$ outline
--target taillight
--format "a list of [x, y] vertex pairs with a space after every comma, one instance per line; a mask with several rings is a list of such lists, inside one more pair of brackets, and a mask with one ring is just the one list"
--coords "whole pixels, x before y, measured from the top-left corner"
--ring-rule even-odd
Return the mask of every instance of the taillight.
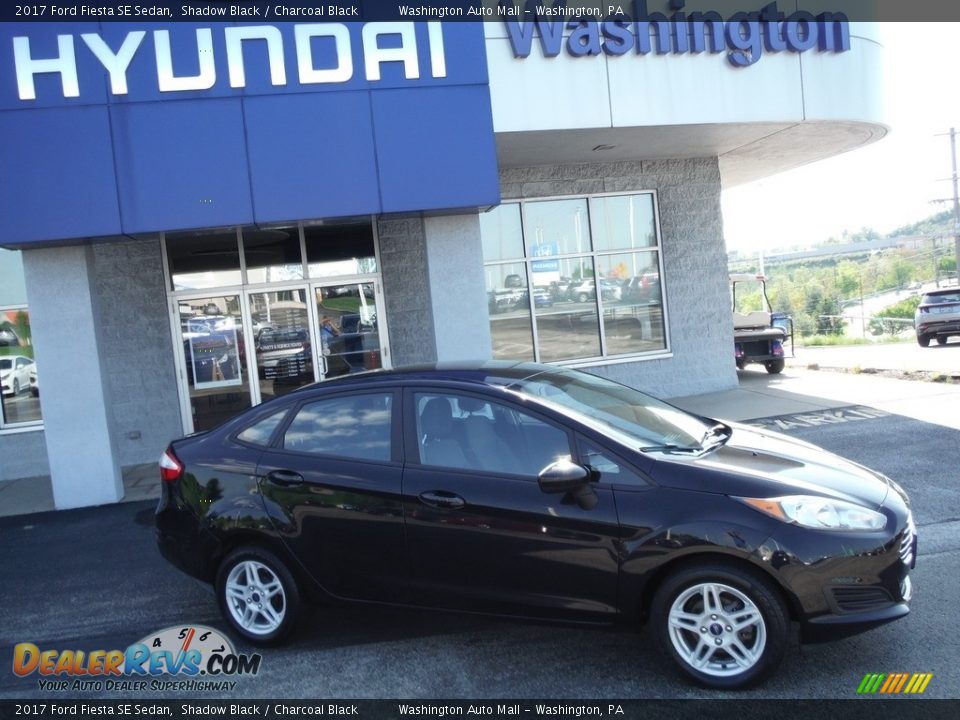
[[161, 456], [159, 463], [161, 478], [163, 482], [175, 482], [181, 478], [183, 471], [183, 466], [173, 453], [171, 449], [167, 449]]

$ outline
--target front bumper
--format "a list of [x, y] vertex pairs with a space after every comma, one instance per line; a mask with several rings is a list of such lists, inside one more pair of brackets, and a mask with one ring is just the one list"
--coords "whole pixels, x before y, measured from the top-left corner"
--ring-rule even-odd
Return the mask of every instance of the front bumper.
[[889, 512], [888, 517], [896, 522], [896, 530], [885, 535], [874, 533], [814, 533], [789, 526], [771, 540], [778, 549], [770, 558], [771, 564], [791, 595], [804, 642], [816, 642], [837, 639], [860, 633], [900, 618], [909, 613], [913, 590], [910, 572], [916, 562], [917, 538], [911, 515], [906, 512], [902, 515]]

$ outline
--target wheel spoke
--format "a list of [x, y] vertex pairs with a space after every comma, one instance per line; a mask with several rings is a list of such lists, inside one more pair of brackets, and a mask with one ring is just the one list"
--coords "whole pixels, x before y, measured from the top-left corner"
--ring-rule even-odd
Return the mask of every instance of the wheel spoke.
[[229, 583], [226, 587], [226, 591], [229, 598], [231, 598], [239, 600], [243, 600], [245, 595], [245, 591], [243, 587], [235, 583]]
[[271, 626], [271, 629], [274, 629], [280, 625], [282, 621], [282, 614], [277, 611], [268, 601], [259, 610], [260, 614], [264, 617]]
[[722, 607], [720, 599], [719, 589], [715, 585], [709, 584], [703, 586], [702, 593], [705, 613], [717, 613], [721, 611]]
[[250, 586], [254, 584], [256, 579], [256, 572], [255, 567], [253, 563], [249, 561], [244, 564], [244, 574], [245, 580], [247, 585]]
[[707, 665], [707, 664], [712, 657], [716, 647], [705, 642], [701, 641], [693, 653], [691, 659], [691, 663], [696, 669], [700, 669]]
[[754, 609], [747, 608], [733, 616], [733, 630], [738, 632], [756, 625], [760, 619], [760, 613]]
[[247, 604], [244, 609], [242, 618], [240, 622], [243, 627], [249, 629], [253, 623], [256, 615], [256, 612], [251, 604]]
[[272, 598], [278, 594], [282, 593], [282, 585], [278, 579], [274, 578], [272, 581], [263, 586], [267, 598]]
[[739, 638], [735, 638], [727, 647], [727, 651], [731, 658], [741, 667], [746, 669], [752, 666], [756, 661], [755, 653], [744, 646]]
[[700, 622], [700, 616], [695, 614], [686, 612], [680, 610], [676, 610], [670, 613], [669, 622], [671, 626], [686, 630], [696, 630]]

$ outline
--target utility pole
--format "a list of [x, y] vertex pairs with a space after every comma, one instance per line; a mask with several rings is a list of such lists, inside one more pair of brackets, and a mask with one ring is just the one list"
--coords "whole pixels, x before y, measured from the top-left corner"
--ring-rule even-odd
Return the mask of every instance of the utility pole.
[[958, 179], [957, 166], [956, 143], [956, 130], [952, 127], [950, 131], [952, 167], [953, 203], [954, 219], [954, 234], [957, 284], [960, 285], [960, 197], [958, 197]]
[[960, 285], [960, 195], [958, 195], [958, 179], [956, 145], [956, 137], [957, 133], [956, 129], [952, 127], [949, 133], [951, 145], [952, 177], [953, 193], [952, 199], [954, 218], [954, 231], [955, 255], [957, 267], [956, 277], [958, 285]]

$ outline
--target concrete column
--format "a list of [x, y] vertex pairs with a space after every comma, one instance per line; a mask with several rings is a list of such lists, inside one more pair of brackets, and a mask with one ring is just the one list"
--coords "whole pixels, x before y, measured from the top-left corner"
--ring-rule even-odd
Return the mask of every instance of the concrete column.
[[446, 216], [429, 217], [424, 220], [431, 304], [437, 356], [438, 361], [485, 360], [492, 357], [487, 295], [485, 287], [479, 217], [476, 213]]
[[[31, 321], [32, 338], [36, 354], [42, 411], [55, 505], [59, 509], [105, 504], [119, 501], [123, 496], [123, 485], [110, 418], [110, 398], [100, 346], [97, 302], [94, 288], [93, 252], [89, 245], [26, 250], [22, 253]], [[137, 323], [137, 317], [129, 317], [131, 323]]]

